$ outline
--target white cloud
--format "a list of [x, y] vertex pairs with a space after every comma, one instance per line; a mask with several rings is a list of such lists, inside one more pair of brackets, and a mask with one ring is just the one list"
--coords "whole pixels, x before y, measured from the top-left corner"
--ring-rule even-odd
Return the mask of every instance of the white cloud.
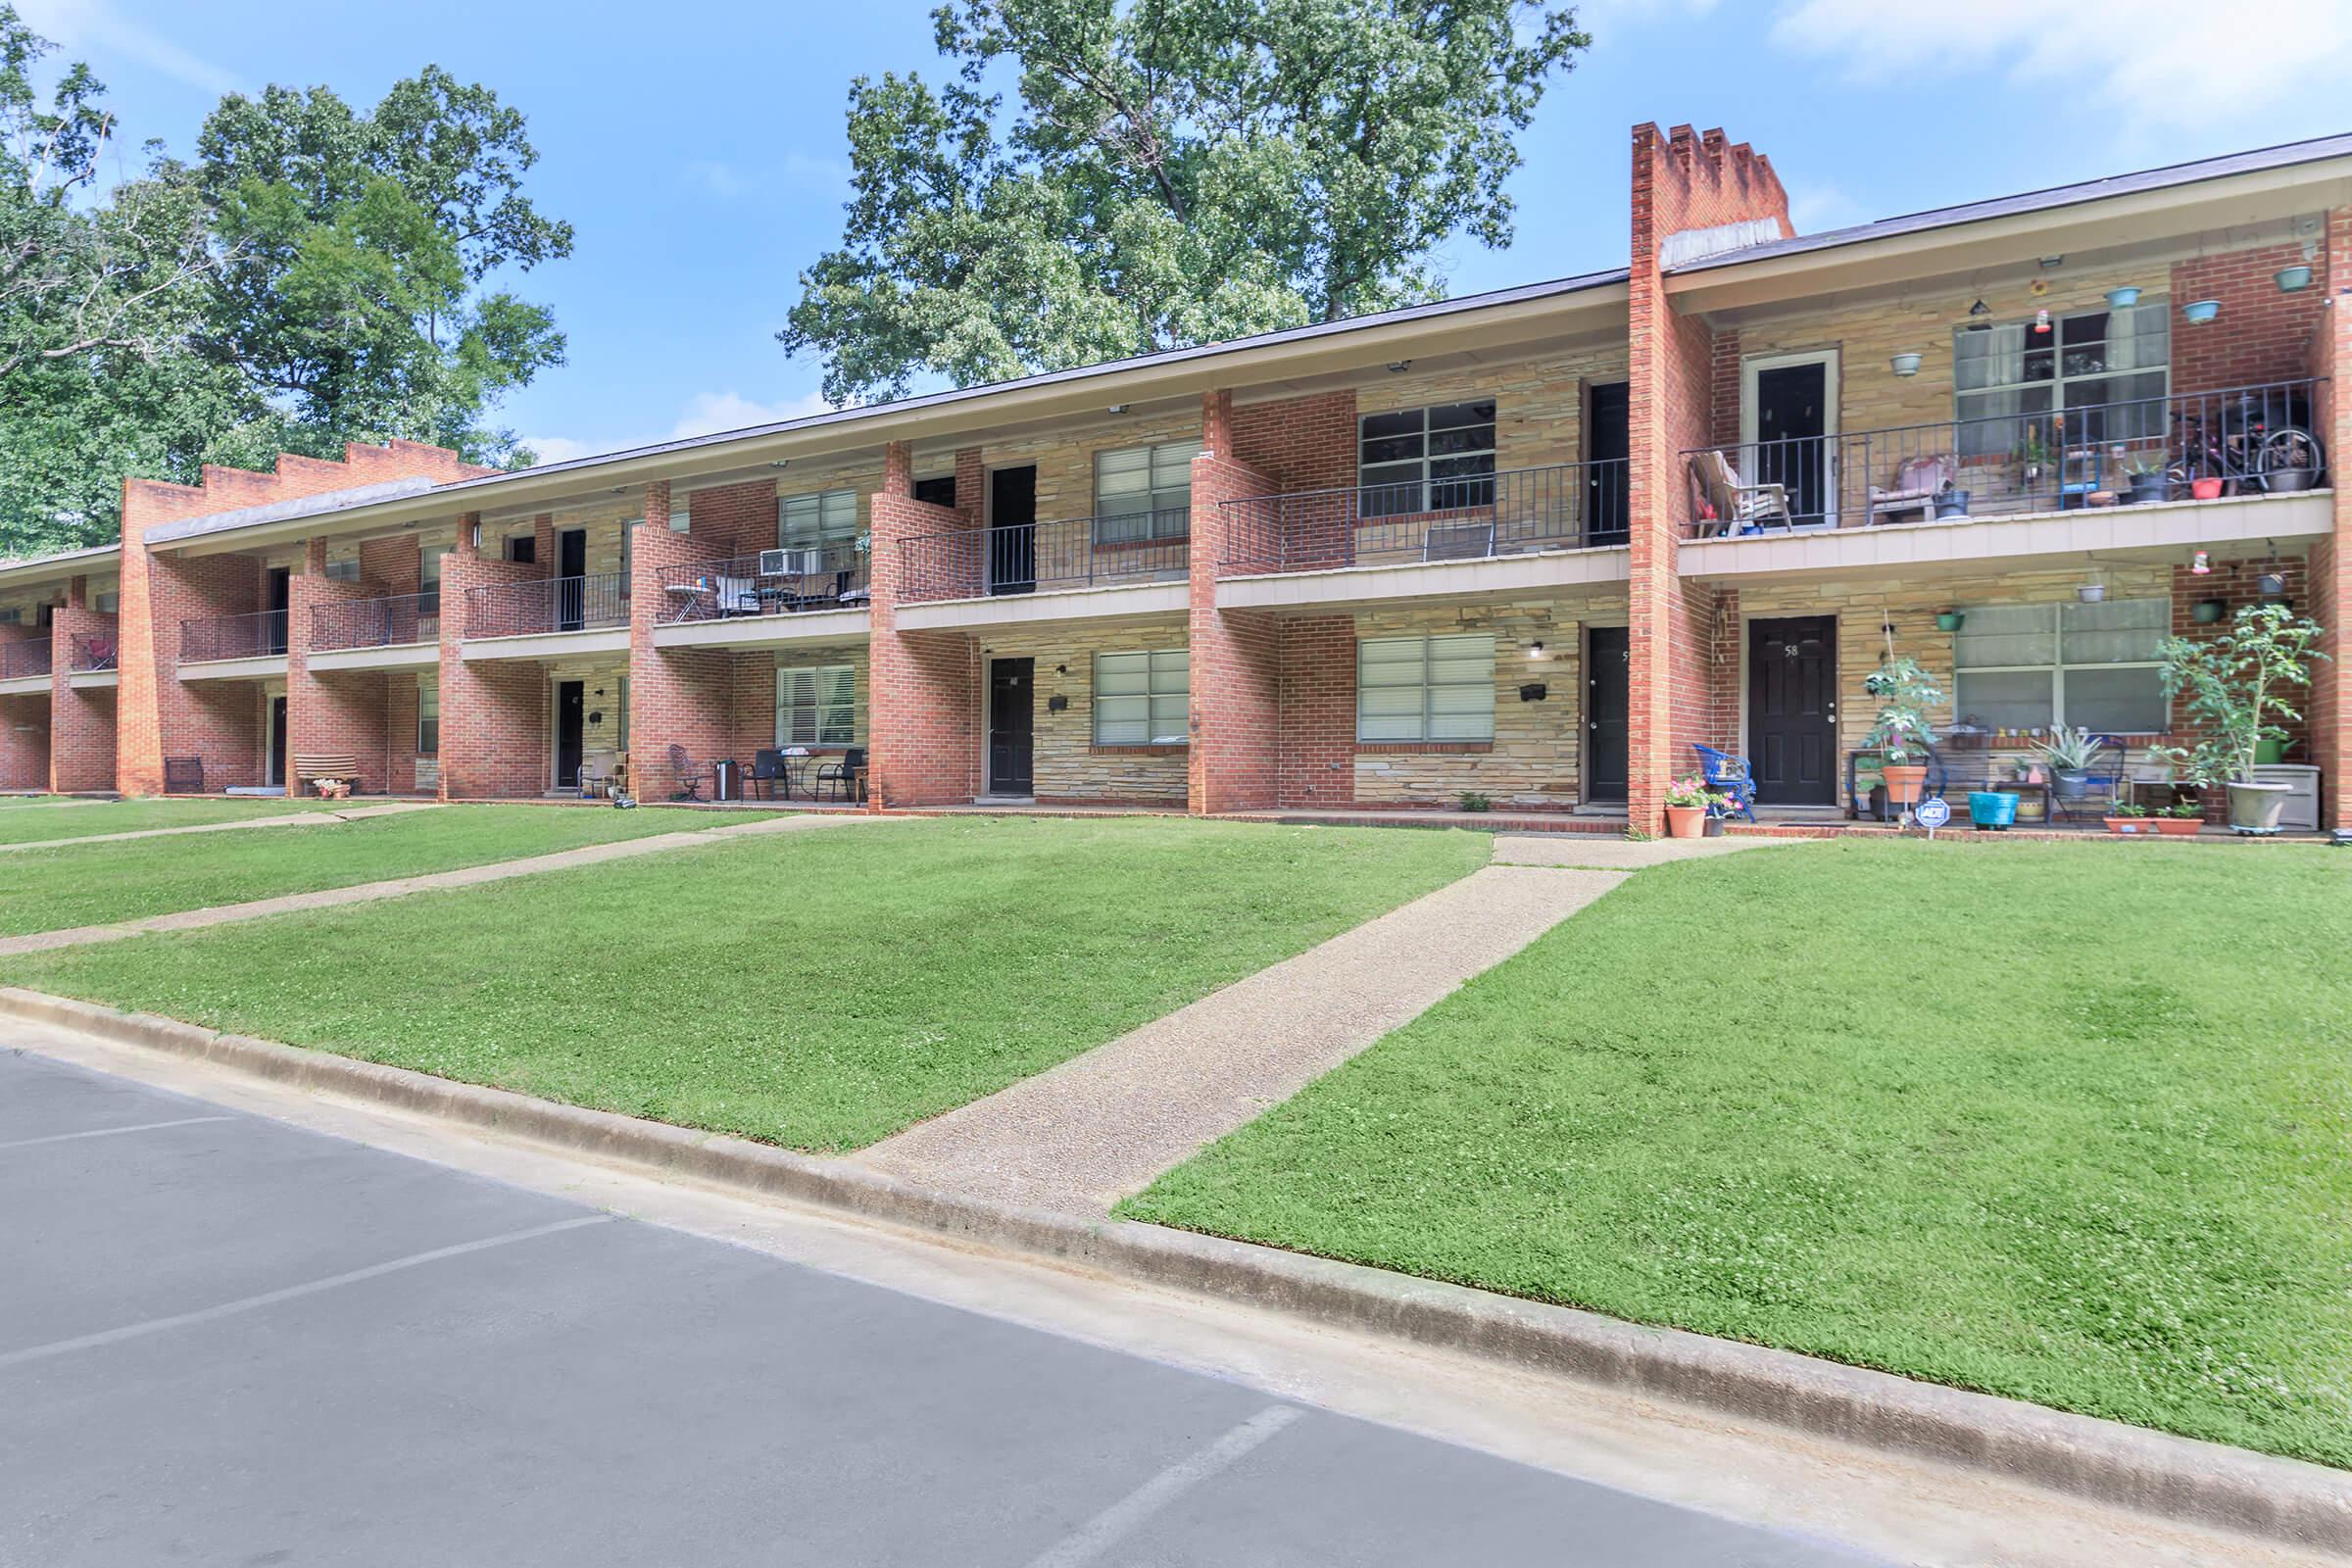
[[831, 411], [832, 406], [816, 391], [781, 404], [764, 404], [746, 398], [731, 389], [723, 392], [702, 392], [692, 398], [673, 425], [667, 439], [681, 439], [804, 417]]
[[1859, 204], [1842, 190], [1833, 185], [1792, 182], [1789, 189], [1789, 221], [1799, 234], [1812, 234], [1860, 222], [1866, 216]]
[[2113, 114], [2119, 133], [2238, 125], [2250, 127], [2239, 142], [2259, 142], [2262, 105], [2330, 99], [2352, 64], [2352, 8], [2339, 0], [2265, 0], [2259, 8], [2217, 5], [2208, 0], [1798, 0], [1784, 11], [1774, 28], [1775, 42], [1796, 51], [1842, 61], [1854, 81], [1894, 89], [1923, 73], [1996, 72], [2016, 84], [2065, 84]]
[[224, 95], [242, 85], [234, 74], [150, 29], [117, 15], [108, 0], [14, 0], [24, 24], [58, 44], [64, 53], [87, 60], [102, 81], [109, 78], [111, 62], [126, 58], [206, 92]]
[[688, 164], [686, 172], [712, 194], [724, 199], [731, 199], [746, 194], [753, 188], [754, 182], [727, 163], [715, 160], [704, 160]]
[[519, 444], [529, 449], [541, 464], [556, 464], [593, 455], [598, 449], [585, 442], [564, 436], [532, 436], [520, 438]]

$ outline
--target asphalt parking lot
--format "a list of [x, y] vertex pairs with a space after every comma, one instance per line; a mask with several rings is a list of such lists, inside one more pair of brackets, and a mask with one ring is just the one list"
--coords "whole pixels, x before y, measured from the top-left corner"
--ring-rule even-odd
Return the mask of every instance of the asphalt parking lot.
[[1596, 1564], [1820, 1565], [1861, 1558], [1294, 1402], [1243, 1387], [44, 1058], [11, 1051], [0, 1054], [0, 1564]]

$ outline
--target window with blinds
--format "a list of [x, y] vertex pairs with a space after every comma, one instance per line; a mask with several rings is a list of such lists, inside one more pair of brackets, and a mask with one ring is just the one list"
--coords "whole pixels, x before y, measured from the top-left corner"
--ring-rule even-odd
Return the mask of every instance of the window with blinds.
[[1359, 742], [1482, 742], [1494, 739], [1495, 699], [1495, 639], [1489, 633], [1364, 640], [1358, 643], [1357, 736]]
[[1189, 743], [1189, 656], [1185, 650], [1097, 654], [1095, 661], [1093, 710], [1095, 745], [1181, 745]]
[[786, 550], [817, 549], [852, 542], [858, 533], [857, 491], [848, 488], [784, 498], [779, 504], [778, 547]]
[[416, 753], [420, 758], [437, 758], [439, 724], [438, 676], [419, 676], [418, 681], [418, 710], [416, 746]]
[[777, 668], [776, 739], [779, 745], [823, 746], [849, 746], [856, 742], [855, 673], [852, 665], [830, 665]]
[[2164, 733], [2169, 721], [2156, 648], [2171, 632], [2171, 603], [2162, 599], [1969, 608], [1954, 638], [1955, 710], [1961, 719], [1994, 729], [2034, 730], [2060, 725], [2085, 727], [2103, 735]]
[[1201, 451], [1198, 439], [1096, 453], [1095, 461], [1094, 540], [1098, 545], [1182, 539], [1189, 535], [1189, 491], [1192, 460]]

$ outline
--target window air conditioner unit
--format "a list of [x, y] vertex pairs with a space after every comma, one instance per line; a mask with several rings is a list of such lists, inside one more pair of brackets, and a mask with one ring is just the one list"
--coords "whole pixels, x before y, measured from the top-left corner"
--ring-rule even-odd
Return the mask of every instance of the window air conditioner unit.
[[772, 549], [760, 552], [758, 570], [761, 576], [807, 576], [816, 574], [821, 568], [820, 552], [812, 549]]

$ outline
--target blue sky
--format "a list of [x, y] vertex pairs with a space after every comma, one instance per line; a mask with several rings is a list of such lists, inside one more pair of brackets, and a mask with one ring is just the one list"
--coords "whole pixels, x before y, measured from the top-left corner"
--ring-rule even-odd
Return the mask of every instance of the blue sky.
[[[515, 280], [524, 295], [551, 304], [570, 340], [570, 362], [511, 400], [501, 416], [553, 459], [815, 410], [818, 368], [789, 359], [771, 337], [796, 294], [798, 270], [837, 239], [847, 172], [842, 110], [851, 76], [896, 69], [939, 74], [925, 0], [862, 0], [851, 5], [695, 2], [669, 8], [447, 0], [14, 0], [30, 24], [90, 63], [112, 91], [129, 145], [157, 136], [183, 154], [219, 95], [270, 83], [326, 84], [363, 106], [430, 60], [523, 109], [543, 160], [530, 180], [533, 200], [578, 228], [574, 257]], [[1551, 89], [1523, 144], [1517, 244], [1503, 253], [1460, 243], [1446, 254], [1456, 293], [1623, 263], [1629, 126], [1640, 120], [1720, 126], [1773, 157], [1803, 230], [2352, 128], [2335, 87], [2352, 68], [2352, 0], [1603, 0], [1581, 8], [1595, 47]]]

